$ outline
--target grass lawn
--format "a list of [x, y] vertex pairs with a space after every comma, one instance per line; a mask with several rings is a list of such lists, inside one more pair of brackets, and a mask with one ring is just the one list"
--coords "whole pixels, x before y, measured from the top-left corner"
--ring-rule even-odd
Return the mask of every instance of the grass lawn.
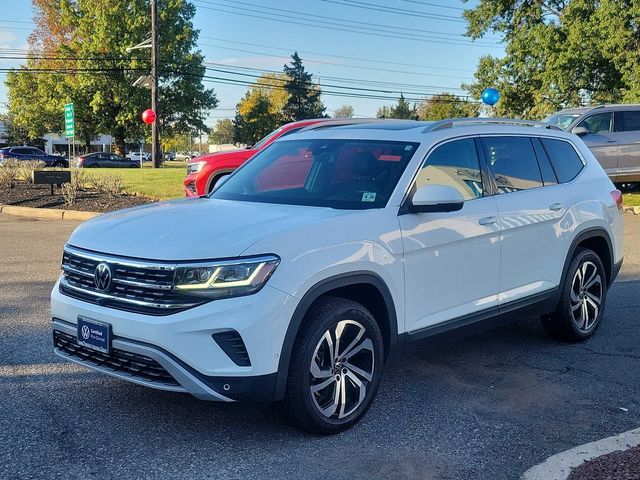
[[624, 205], [631, 206], [640, 206], [640, 193], [624, 193], [623, 196]]
[[126, 168], [87, 168], [86, 173], [91, 176], [106, 175], [117, 175], [122, 177], [125, 191], [132, 193], [137, 193], [162, 200], [167, 199], [184, 197], [183, 184], [183, 180], [186, 174], [186, 162], [165, 162], [165, 166], [161, 168], [155, 169], [146, 166], [142, 169]]

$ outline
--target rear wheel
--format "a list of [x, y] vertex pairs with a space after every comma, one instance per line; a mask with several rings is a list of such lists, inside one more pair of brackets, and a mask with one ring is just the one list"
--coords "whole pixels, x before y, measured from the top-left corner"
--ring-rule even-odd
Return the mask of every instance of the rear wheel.
[[301, 427], [313, 433], [333, 434], [351, 427], [366, 413], [376, 394], [382, 375], [384, 357], [382, 336], [378, 325], [366, 308], [356, 302], [340, 298], [328, 297], [317, 302], [308, 313], [294, 346], [284, 404], [287, 414]]
[[542, 317], [542, 322], [545, 329], [552, 337], [571, 342], [581, 341], [593, 336], [601, 321], [606, 301], [607, 288], [605, 271], [602, 262], [596, 253], [589, 249], [579, 248], [575, 253], [568, 270], [561, 294], [561, 298], [556, 311], [551, 314]]

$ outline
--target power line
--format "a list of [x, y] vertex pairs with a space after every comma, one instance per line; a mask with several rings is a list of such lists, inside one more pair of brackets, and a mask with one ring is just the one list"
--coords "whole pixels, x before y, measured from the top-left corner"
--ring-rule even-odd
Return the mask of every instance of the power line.
[[[357, 87], [345, 85], [325, 84], [327, 87], [365, 91], [372, 91], [384, 93], [394, 93], [407, 92], [408, 94], [425, 95], [430, 95], [428, 94], [407, 91], [416, 88], [432, 88], [444, 90], [462, 90], [458, 87], [409, 84], [340, 77], [328, 76], [322, 76], [327, 80], [335, 82], [349, 83], [357, 85], [363, 85], [371, 87], [381, 87], [379, 88], [371, 88]], [[27, 56], [3, 55], [0, 51], [0, 59], [31, 59], [35, 60], [74, 61], [91, 61], [96, 60], [103, 61], [116, 60], [114, 61], [130, 60], [125, 57], [91, 57], [39, 55], [31, 54]], [[233, 66], [212, 62], [205, 62], [205, 65], [214, 65], [203, 67], [208, 70], [239, 76], [246, 76], [251, 77], [257, 80], [261, 75], [233, 72], [232, 69], [265, 73], [281, 74], [281, 71], [242, 66]], [[149, 59], [134, 59], [146, 63]], [[275, 79], [274, 81], [283, 82], [285, 80]]]
[[439, 4], [430, 2], [415, 0], [400, 0], [405, 2], [410, 3], [428, 6], [432, 6], [445, 9], [449, 9], [454, 10], [463, 11], [466, 10], [462, 7], [458, 7], [446, 5]]
[[[354, 24], [364, 25], [378, 29], [392, 29], [392, 33], [402, 30], [416, 32], [421, 35], [428, 34], [437, 35], [439, 39], [442, 36], [462, 37], [462, 35], [457, 33], [433, 31], [422, 29], [396, 25], [390, 25], [333, 17], [311, 13], [293, 11], [289, 9], [281, 9], [270, 6], [266, 7], [253, 3], [249, 3], [238, 0], [219, 0], [234, 5], [240, 4], [241, 5], [267, 10], [268, 15], [272, 11], [276, 11], [303, 17], [304, 20], [312, 16], [314, 22], [316, 18], [320, 18], [334, 22], [346, 23], [348, 28]], [[232, 5], [224, 5], [208, 0], [200, 0], [204, 3], [214, 5], [227, 7]], [[452, 39], [461, 41], [465, 38], [457, 38]]]
[[[317, 21], [310, 19], [306, 21], [297, 21], [299, 18], [288, 16], [296, 20], [286, 20], [281, 17], [288, 17], [283, 14], [277, 14], [276, 18], [265, 16], [267, 13], [249, 9], [224, 5], [227, 8], [234, 8], [241, 11], [235, 11], [225, 10], [221, 8], [198, 4], [199, 7], [210, 10], [229, 14], [238, 15], [289, 24], [301, 25], [333, 31], [340, 31], [353, 34], [356, 33], [381, 38], [379, 37], [416, 41], [424, 43], [435, 43], [462, 46], [491, 47], [498, 47], [498, 45], [487, 45], [469, 41], [467, 43], [442, 40], [437, 37], [432, 39], [427, 36], [421, 36], [398, 33], [399, 34], [384, 33], [371, 29], [365, 30], [365, 27], [345, 27], [344, 25], [334, 24], [338, 26], [326, 26], [330, 22]], [[317, 23], [308, 23], [314, 21]], [[360, 30], [353, 30], [357, 28]]]
[[[304, 62], [311, 63], [338, 66], [346, 68], [370, 71], [385, 72], [399, 74], [413, 75], [423, 77], [425, 76], [425, 72], [420, 72], [392, 69], [386, 69], [382, 68], [358, 65], [352, 65], [339, 63], [306, 58]], [[280, 56], [252, 50], [242, 49], [231, 47], [226, 47], [204, 43], [200, 43], [200, 45], [215, 48], [244, 53], [248, 53], [284, 59], [288, 61], [291, 58], [287, 56]], [[432, 74], [434, 76], [453, 78], [466, 79], [469, 77], [456, 76], [452, 75]]]
[[[390, 61], [360, 57], [340, 55], [323, 52], [309, 51], [293, 49], [303, 54], [319, 55], [323, 56], [348, 60], [353, 60], [377, 64], [383, 64], [401, 66], [407, 66], [419, 68], [454, 71], [463, 72], [468, 72], [471, 70], [459, 68], [428, 65]], [[291, 52], [292, 48], [279, 47], [263, 44], [259, 44], [247, 42], [236, 41], [214, 37], [200, 36], [200, 38], [216, 41], [271, 49]]]
[[389, 7], [382, 5], [354, 0], [321, 0], [325, 2], [356, 8], [379, 11], [401, 15], [446, 21], [464, 23], [464, 20], [457, 16], [446, 15], [442, 14], [432, 14], [425, 12], [403, 9], [395, 7]]
[[[389, 82], [341, 77], [325, 76], [326, 75], [318, 76], [318, 78], [333, 81], [339, 81], [348, 83], [370, 85], [385, 86], [388, 88], [396, 87], [398, 93], [404, 88], [426, 88], [447, 89], [462, 90], [458, 87], [444, 86], [424, 85]], [[232, 68], [243, 70], [247, 70], [256, 71], [264, 73], [282, 74], [282, 71], [235, 65], [234, 66], [206, 61], [205, 65], [213, 65], [217, 67]]]
[[[43, 68], [28, 68], [24, 67], [18, 70], [7, 68], [0, 68], [0, 72], [18, 71], [23, 73], [34, 74], [57, 74], [61, 75], [77, 73], [89, 73], [97, 75], [101, 75], [114, 76], [121, 75], [125, 72], [137, 72], [146, 71], [146, 69], [121, 67], [117, 68], [53, 68], [49, 69]], [[176, 75], [193, 76], [199, 78], [203, 81], [232, 85], [252, 86], [255, 82], [225, 77], [197, 74], [176, 70], [161, 69], [158, 70], [162, 73]], [[372, 93], [356, 92], [344, 92], [325, 89], [321, 91], [322, 95], [349, 98], [369, 99], [391, 101], [396, 101], [398, 97], [394, 96], [380, 95]], [[425, 94], [424, 96], [416, 97], [405, 97], [406, 100], [412, 102], [421, 102], [427, 99], [433, 101], [441, 101], [437, 99], [427, 97], [435, 94]], [[282, 85], [265, 85], [263, 88], [281, 90], [288, 90]], [[451, 101], [462, 102], [466, 102], [467, 96], [458, 96], [458, 98]]]

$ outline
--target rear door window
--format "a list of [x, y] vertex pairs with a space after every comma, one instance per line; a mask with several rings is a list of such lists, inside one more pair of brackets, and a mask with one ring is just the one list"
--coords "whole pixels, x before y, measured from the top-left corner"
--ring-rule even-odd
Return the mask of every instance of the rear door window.
[[640, 111], [624, 111], [616, 114], [617, 115], [616, 122], [616, 131], [623, 132], [640, 131]]
[[505, 193], [542, 187], [543, 183], [541, 173], [531, 139], [527, 137], [486, 137], [480, 138], [486, 160], [495, 178], [498, 193]]
[[546, 138], [541, 140], [551, 162], [559, 182], [564, 183], [568, 182], [574, 179], [582, 169], [584, 165], [573, 146], [567, 141]]

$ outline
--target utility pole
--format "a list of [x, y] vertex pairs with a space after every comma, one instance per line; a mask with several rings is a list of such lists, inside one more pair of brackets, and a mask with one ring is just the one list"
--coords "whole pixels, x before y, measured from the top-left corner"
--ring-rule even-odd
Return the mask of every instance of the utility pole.
[[153, 168], [159, 167], [159, 146], [158, 123], [159, 116], [158, 105], [158, 22], [157, 13], [158, 4], [157, 0], [151, 0], [151, 91], [151, 109], [156, 113], [156, 120], [151, 124], [152, 132], [152, 164]]

